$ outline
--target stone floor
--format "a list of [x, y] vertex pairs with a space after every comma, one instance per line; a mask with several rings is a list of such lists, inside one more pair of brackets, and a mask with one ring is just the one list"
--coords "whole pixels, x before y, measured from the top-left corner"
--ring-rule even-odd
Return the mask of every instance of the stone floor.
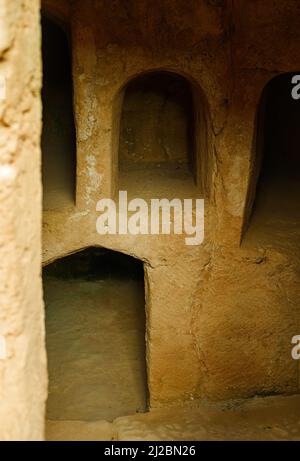
[[131, 441], [135, 440], [152, 441], [198, 441], [207, 440], [211, 441], [244, 440], [295, 440], [300, 441], [300, 395], [295, 396], [256, 398], [245, 401], [228, 402], [224, 404], [203, 404], [196, 407], [174, 407], [166, 409], [155, 409], [147, 413], [117, 418], [111, 423], [104, 421], [85, 422], [81, 421], [48, 421], [46, 425], [46, 436], [48, 441], [73, 440], [108, 440]]

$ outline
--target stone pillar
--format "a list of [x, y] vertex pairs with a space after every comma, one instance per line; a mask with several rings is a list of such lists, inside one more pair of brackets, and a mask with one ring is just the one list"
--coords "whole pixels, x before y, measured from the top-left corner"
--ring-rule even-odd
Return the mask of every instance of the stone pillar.
[[42, 212], [40, 136], [41, 132], [41, 103], [40, 99], [41, 77], [41, 65], [40, 2], [36, 0], [0, 0], [0, 76], [1, 80], [0, 103], [0, 282], [0, 440], [42, 440], [44, 436], [44, 414], [46, 395], [46, 363], [41, 273], [41, 220]]

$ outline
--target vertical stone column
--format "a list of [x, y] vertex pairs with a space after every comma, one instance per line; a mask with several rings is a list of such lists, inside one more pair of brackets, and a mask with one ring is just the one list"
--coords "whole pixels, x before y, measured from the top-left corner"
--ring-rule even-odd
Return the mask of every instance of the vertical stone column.
[[[97, 13], [94, 8], [94, 2], [83, 2], [75, 1], [72, 5], [71, 22], [73, 58], [74, 104], [74, 108], [76, 124], [77, 152], [76, 203], [78, 210], [85, 212], [94, 211], [97, 203], [100, 198], [114, 197], [117, 187], [117, 159], [121, 97], [115, 101], [114, 97], [117, 90], [120, 77], [118, 73], [119, 56], [115, 54], [114, 47], [109, 45], [102, 50], [102, 43], [97, 34]], [[118, 69], [112, 69], [112, 64]]]
[[44, 436], [44, 412], [46, 396], [46, 363], [41, 274], [41, 220], [42, 212], [40, 136], [41, 130], [41, 111], [40, 90], [41, 86], [40, 5], [39, 0], [0, 0], [0, 73], [1, 83], [0, 108], [0, 340], [0, 440], [42, 440]]

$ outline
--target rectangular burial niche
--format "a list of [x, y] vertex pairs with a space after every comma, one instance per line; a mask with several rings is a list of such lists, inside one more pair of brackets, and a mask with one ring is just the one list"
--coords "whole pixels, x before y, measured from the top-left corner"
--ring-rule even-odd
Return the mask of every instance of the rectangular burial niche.
[[157, 194], [164, 197], [187, 195], [195, 188], [196, 169], [195, 162], [194, 102], [190, 83], [184, 78], [172, 72], [155, 71], [140, 75], [130, 81], [125, 88], [124, 93], [120, 124], [119, 149], [119, 186], [120, 190], [126, 190], [134, 196], [152, 197]]
[[148, 398], [146, 368], [144, 275], [142, 262], [124, 254], [100, 248], [89, 248], [51, 263], [43, 269], [44, 298], [46, 313], [46, 342], [48, 358], [49, 389], [47, 405], [47, 420], [56, 421], [89, 421], [104, 420], [111, 421], [117, 417], [146, 411]]
[[[256, 135], [256, 148], [253, 175], [249, 190], [249, 212], [254, 201], [249, 225], [244, 238], [244, 243], [274, 245], [299, 250], [300, 242], [300, 136], [299, 128], [300, 118], [300, 100], [292, 99], [292, 79], [294, 72], [277, 76], [268, 83], [263, 91], [258, 111]], [[258, 176], [257, 188], [255, 182]]]
[[70, 50], [68, 36], [63, 28], [47, 16], [42, 15], [42, 42], [43, 76], [42, 101], [43, 107], [42, 152], [43, 206], [45, 210], [59, 209], [75, 205], [76, 169], [76, 138], [73, 111], [73, 91]]

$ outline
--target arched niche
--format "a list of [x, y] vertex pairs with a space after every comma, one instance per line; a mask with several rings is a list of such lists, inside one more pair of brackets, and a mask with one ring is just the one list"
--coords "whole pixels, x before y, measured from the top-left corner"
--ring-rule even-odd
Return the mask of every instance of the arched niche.
[[156, 70], [143, 73], [135, 76], [127, 82], [118, 94], [114, 118], [119, 120], [115, 123], [114, 132], [113, 162], [116, 166], [115, 182], [120, 190], [127, 190], [136, 196], [145, 194], [172, 195], [188, 195], [192, 193], [197, 193], [205, 197], [209, 196], [211, 169], [211, 157], [209, 137], [209, 113], [206, 99], [197, 82], [187, 76], [164, 70]]
[[47, 419], [53, 421], [83, 421], [106, 420], [111, 421], [117, 417], [147, 411], [148, 393], [146, 363], [146, 323], [144, 277], [143, 265], [141, 261], [124, 254], [98, 247], [90, 247], [55, 261], [43, 268], [43, 276], [45, 311], [46, 339], [48, 359], [49, 389], [47, 407]]
[[42, 14], [42, 47], [43, 69], [43, 84], [42, 93], [43, 115], [42, 138], [41, 144], [42, 150], [43, 205], [45, 210], [59, 209], [75, 205], [76, 173], [76, 136], [73, 109], [73, 90], [70, 41], [66, 29], [59, 21], [54, 21], [52, 16]]
[[300, 139], [299, 135], [300, 101], [292, 97], [292, 90], [294, 86], [292, 79], [296, 73], [285, 73], [277, 76], [267, 83], [262, 92], [257, 112], [254, 148], [251, 173], [245, 217], [244, 234], [244, 242], [267, 245], [278, 245], [286, 247], [300, 244], [300, 210], [299, 206], [300, 192]]

